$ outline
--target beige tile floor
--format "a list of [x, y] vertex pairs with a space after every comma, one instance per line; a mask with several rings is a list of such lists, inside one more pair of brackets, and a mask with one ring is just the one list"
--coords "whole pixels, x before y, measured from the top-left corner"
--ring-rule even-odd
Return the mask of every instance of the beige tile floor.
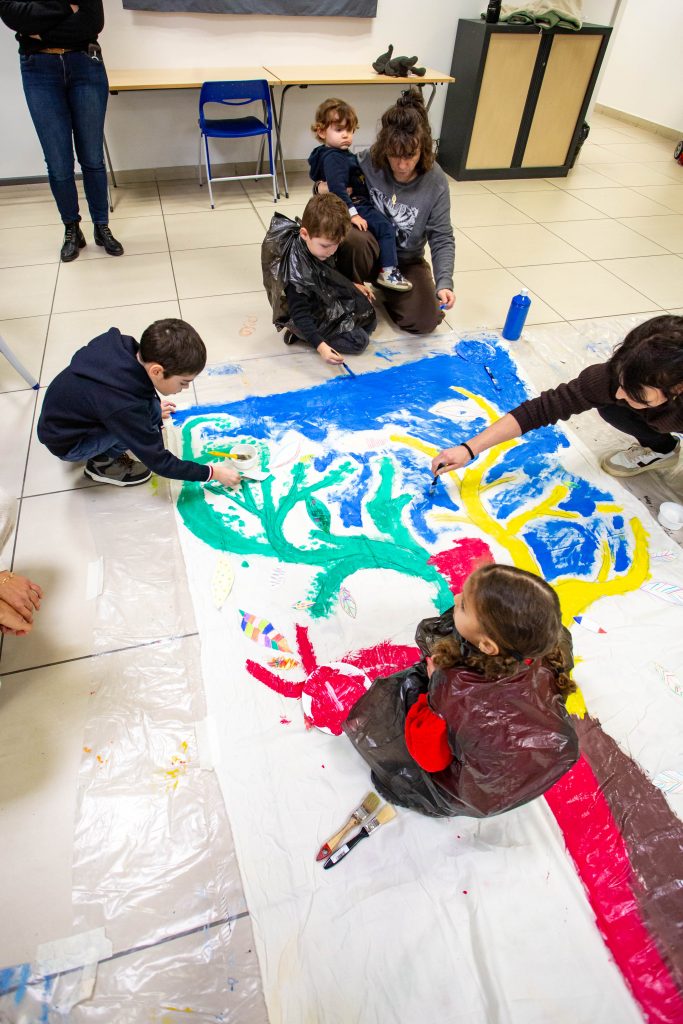
[[[181, 316], [195, 325], [206, 340], [210, 364], [241, 363], [240, 377], [202, 374], [186, 401], [219, 401], [255, 392], [303, 386], [324, 378], [329, 370], [309, 352], [286, 350], [272, 328], [261, 282], [258, 244], [273, 211], [266, 181], [216, 185], [216, 211], [210, 212], [206, 193], [189, 180], [129, 183], [116, 189], [112, 226], [126, 247], [126, 256], [113, 261], [92, 244], [90, 224], [84, 225], [89, 244], [74, 264], [58, 263], [62, 230], [46, 185], [0, 187], [0, 333], [45, 387], [81, 344], [113, 324], [138, 337], [146, 324], [162, 316]], [[18, 498], [19, 522], [0, 560], [42, 581], [47, 595], [33, 635], [4, 642], [0, 663], [4, 683], [0, 691], [1, 865], [6, 884], [0, 897], [0, 921], [16, 925], [0, 928], [0, 967], [32, 958], [36, 942], [63, 937], [72, 930], [70, 877], [76, 780], [93, 679], [99, 676], [118, 633], [99, 640], [86, 584], [88, 566], [101, 550], [93, 523], [138, 514], [135, 494], [90, 484], [76, 467], [55, 461], [36, 441], [33, 430], [41, 399], [0, 356], [0, 485]], [[525, 368], [538, 387], [576, 372], [586, 339], [596, 339], [621, 316], [624, 327], [665, 310], [683, 310], [683, 169], [672, 160], [673, 143], [624, 123], [595, 114], [592, 135], [568, 178], [450, 183], [456, 234], [456, 306], [439, 332], [501, 327], [511, 295], [526, 285], [533, 296], [525, 342], [520, 347]], [[141, 611], [136, 634], [124, 636], [121, 656], [134, 666], [136, 643], [163, 635], [165, 604], [157, 617]], [[183, 578], [177, 578], [166, 602], [174, 601], [173, 630], [192, 637], [195, 628]], [[310, 192], [305, 175], [292, 174], [290, 196], [277, 207], [291, 215], [301, 212]], [[403, 337], [381, 314], [375, 346]], [[257, 1000], [238, 1019], [261, 1022], [264, 1012]], [[370, 368], [375, 358], [372, 347], [361, 363]]]

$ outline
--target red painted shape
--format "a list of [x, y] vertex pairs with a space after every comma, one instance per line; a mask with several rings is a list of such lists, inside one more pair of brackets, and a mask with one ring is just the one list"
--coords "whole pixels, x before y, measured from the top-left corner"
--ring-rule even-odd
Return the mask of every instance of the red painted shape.
[[366, 676], [356, 671], [345, 673], [338, 668], [329, 665], [317, 668], [304, 683], [303, 691], [311, 697], [310, 717], [313, 725], [320, 728], [327, 728], [335, 735], [341, 735], [343, 725], [352, 707], [365, 692]]
[[390, 675], [395, 672], [413, 665], [421, 659], [421, 653], [417, 647], [410, 645], [395, 645], [384, 641], [372, 647], [347, 653], [342, 657], [343, 661], [361, 668], [371, 680]]
[[680, 1024], [683, 1019], [683, 999], [642, 918], [630, 881], [633, 874], [626, 846], [595, 776], [582, 755], [576, 765], [545, 794], [545, 798], [563, 833], [567, 848], [575, 864], [591, 904], [603, 939], [649, 1024]]
[[245, 666], [248, 672], [255, 678], [276, 692], [286, 697], [291, 698], [300, 699], [303, 691], [304, 686], [303, 682], [295, 683], [279, 677], [254, 661], [248, 659]]
[[296, 643], [305, 673], [309, 676], [317, 667], [317, 661], [308, 633], [307, 627], [297, 624], [295, 628], [296, 630]]
[[472, 537], [465, 537], [454, 541], [452, 548], [434, 554], [428, 560], [428, 564], [435, 566], [437, 570], [448, 582], [450, 588], [454, 594], [460, 593], [465, 581], [472, 572], [481, 565], [494, 562], [494, 558], [490, 548], [485, 542], [478, 538]]

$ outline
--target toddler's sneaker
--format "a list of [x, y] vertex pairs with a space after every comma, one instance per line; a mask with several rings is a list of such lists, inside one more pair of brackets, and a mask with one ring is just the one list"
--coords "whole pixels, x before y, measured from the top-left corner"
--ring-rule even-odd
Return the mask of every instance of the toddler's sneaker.
[[631, 477], [652, 470], [657, 470], [672, 467], [678, 462], [680, 447], [680, 440], [673, 451], [669, 453], [658, 453], [649, 448], [635, 444], [626, 450], [619, 450], [611, 453], [601, 459], [601, 465], [605, 472], [616, 477]]
[[412, 285], [401, 273], [397, 266], [383, 271], [377, 276], [377, 284], [387, 289], [403, 292], [408, 291], [412, 289]]
[[140, 462], [131, 458], [128, 454], [124, 453], [115, 459], [99, 456], [88, 460], [84, 469], [84, 474], [96, 481], [122, 487], [139, 485], [147, 481], [152, 477], [152, 472]]

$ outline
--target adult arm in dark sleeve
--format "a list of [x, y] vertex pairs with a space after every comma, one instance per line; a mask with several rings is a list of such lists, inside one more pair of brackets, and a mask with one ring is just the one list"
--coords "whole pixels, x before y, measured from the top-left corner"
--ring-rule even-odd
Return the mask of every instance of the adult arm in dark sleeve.
[[614, 400], [610, 386], [610, 372], [606, 363], [589, 366], [573, 380], [543, 392], [537, 398], [528, 400], [511, 410], [511, 414], [519, 424], [522, 433], [567, 419], [574, 415], [594, 408], [611, 404]]
[[165, 449], [160, 428], [153, 423], [149, 414], [149, 404], [129, 406], [109, 416], [104, 421], [105, 425], [119, 440], [127, 446], [144, 465], [158, 475], [166, 478], [202, 482], [208, 481], [212, 475], [210, 467], [194, 461], [179, 459], [170, 452]]
[[73, 13], [69, 4], [66, 0], [0, 0], [0, 19], [13, 31], [26, 34], [36, 34], [50, 30], [66, 18], [72, 17]]
[[77, 41], [84, 42], [94, 42], [104, 26], [104, 16], [102, 0], [81, 0], [78, 4], [78, 11], [65, 23], [57, 25], [49, 34], [50, 45], [67, 47]]
[[297, 334], [307, 343], [316, 348], [321, 344], [324, 340], [318, 329], [313, 313], [312, 304], [308, 296], [296, 289], [294, 285], [290, 284], [285, 287], [285, 292], [291, 321], [296, 328]]

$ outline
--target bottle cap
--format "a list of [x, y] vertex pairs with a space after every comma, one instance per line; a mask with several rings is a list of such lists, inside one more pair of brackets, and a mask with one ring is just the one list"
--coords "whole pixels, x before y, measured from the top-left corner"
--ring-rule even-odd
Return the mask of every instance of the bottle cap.
[[519, 295], [524, 296], [528, 296], [528, 289], [525, 288], [521, 288], [519, 294]]

